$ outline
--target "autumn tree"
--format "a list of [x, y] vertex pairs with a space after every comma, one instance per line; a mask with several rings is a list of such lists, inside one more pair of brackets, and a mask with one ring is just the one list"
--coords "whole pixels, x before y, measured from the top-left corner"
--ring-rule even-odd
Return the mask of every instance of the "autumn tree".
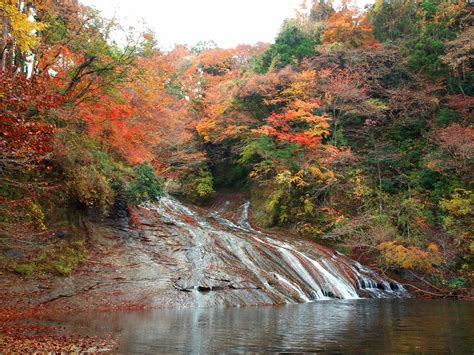
[[256, 64], [255, 70], [260, 73], [264, 73], [273, 68], [281, 68], [290, 65], [298, 64], [304, 58], [315, 54], [315, 42], [311, 35], [302, 30], [298, 24], [293, 21], [288, 20], [283, 26], [274, 43], [265, 51]]
[[357, 9], [351, 8], [346, 6], [334, 13], [328, 18], [325, 31], [322, 36], [323, 44], [328, 44], [339, 43], [349, 48], [358, 48], [372, 46], [376, 44], [376, 41], [374, 36], [372, 27], [365, 13], [360, 13]]
[[30, 16], [33, 16], [37, 5], [41, 5], [43, 1], [28, 1], [30, 2], [11, 0], [2, 0], [0, 3], [0, 13], [2, 21], [2, 34], [0, 44], [0, 69], [3, 73], [9, 68], [17, 68], [24, 72], [28, 71], [25, 64], [25, 54], [34, 49], [39, 43], [38, 32], [42, 30], [46, 27], [45, 23], [36, 20], [30, 21]]
[[391, 40], [399, 40], [408, 36], [414, 31], [414, 26], [416, 22], [416, 1], [410, 0], [376, 0], [368, 15], [373, 27], [374, 35], [379, 41], [383, 42]]

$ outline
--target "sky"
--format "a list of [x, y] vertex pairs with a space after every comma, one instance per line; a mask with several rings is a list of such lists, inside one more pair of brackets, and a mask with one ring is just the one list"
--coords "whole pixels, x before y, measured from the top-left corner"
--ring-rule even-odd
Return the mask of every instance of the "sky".
[[[193, 45], [200, 41], [206, 41], [213, 40], [218, 46], [226, 48], [233, 47], [239, 44], [254, 44], [260, 41], [265, 42], [272, 42], [285, 18], [292, 17], [301, 0], [80, 0], [85, 4], [96, 8], [109, 18], [116, 17], [123, 25], [141, 28], [144, 24], [155, 32], [160, 48], [170, 48], [175, 44], [186, 44]], [[362, 6], [372, 1], [368, 0], [357, 0], [358, 5]]]

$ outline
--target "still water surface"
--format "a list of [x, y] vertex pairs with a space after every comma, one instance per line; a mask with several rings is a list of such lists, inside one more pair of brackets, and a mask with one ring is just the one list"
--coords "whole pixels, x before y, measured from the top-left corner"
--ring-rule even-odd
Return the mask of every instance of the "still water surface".
[[359, 300], [354, 301], [326, 301], [297, 305], [273, 307], [223, 308], [202, 308], [182, 310], [161, 310], [127, 313], [96, 314], [68, 320], [69, 325], [77, 331], [86, 330], [98, 333], [111, 332], [120, 338], [119, 353], [164, 353], [281, 352], [354, 352], [393, 353], [474, 353], [474, 302], [403, 300]]

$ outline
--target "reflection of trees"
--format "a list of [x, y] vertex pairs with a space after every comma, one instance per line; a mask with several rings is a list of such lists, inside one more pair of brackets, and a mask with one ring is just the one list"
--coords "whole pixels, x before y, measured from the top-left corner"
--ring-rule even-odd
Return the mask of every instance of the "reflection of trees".
[[474, 322], [474, 304], [465, 302], [406, 300], [359, 300], [355, 301], [324, 301], [299, 305], [276, 307], [218, 308], [201, 308], [182, 310], [160, 310], [143, 312], [84, 315], [68, 319], [68, 329], [82, 333], [87, 328], [93, 335], [112, 332], [120, 337], [120, 353], [172, 353], [177, 352], [196, 353], [302, 351], [338, 351], [392, 353], [406, 353], [469, 352], [474, 345], [474, 332], [471, 326]]

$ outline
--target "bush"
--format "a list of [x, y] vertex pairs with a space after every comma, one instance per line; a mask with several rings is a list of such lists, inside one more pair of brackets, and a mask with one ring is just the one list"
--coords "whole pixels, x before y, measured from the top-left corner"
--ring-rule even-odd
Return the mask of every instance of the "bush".
[[406, 247], [394, 242], [383, 242], [377, 248], [381, 253], [383, 260], [383, 264], [389, 267], [410, 270], [419, 271], [430, 274], [433, 274], [439, 271], [438, 267], [442, 264], [443, 259], [436, 245], [432, 244], [429, 245], [426, 251], [414, 246], [410, 246]]
[[200, 176], [197, 178], [196, 183], [197, 181], [196, 191], [197, 195], [201, 198], [206, 198], [208, 197], [214, 192], [213, 187], [213, 179], [212, 175], [208, 172], [206, 171], [202, 171]]
[[100, 149], [95, 141], [89, 138], [81, 136], [76, 132], [68, 130], [64, 130], [58, 136], [55, 148], [56, 152], [56, 163], [59, 165], [62, 172], [62, 178], [68, 181], [68, 191], [72, 198], [82, 204], [90, 208], [99, 208], [102, 214], [108, 214], [110, 208], [115, 201], [117, 191], [119, 186], [123, 185], [126, 174], [126, 168], [119, 162], [113, 159], [111, 155]]
[[83, 241], [77, 241], [73, 242], [59, 242], [44, 249], [37, 254], [33, 259], [26, 263], [13, 265], [13, 269], [16, 273], [26, 276], [38, 273], [47, 273], [58, 274], [62, 276], [69, 276], [74, 270], [85, 262], [87, 258], [85, 245]]
[[24, 276], [30, 276], [35, 271], [36, 265], [33, 263], [27, 263], [23, 264], [18, 264], [13, 266], [13, 270], [17, 273]]
[[46, 254], [47, 258], [52, 260], [51, 265], [53, 270], [57, 273], [63, 276], [68, 276], [79, 266], [83, 264], [86, 260], [86, 254], [84, 244], [85, 243], [79, 242], [68, 244], [61, 244], [58, 251], [55, 256]]
[[163, 191], [161, 181], [156, 175], [153, 167], [147, 163], [143, 163], [134, 167], [133, 169], [135, 176], [133, 180], [127, 184], [125, 191], [125, 196], [128, 202], [134, 205], [138, 205], [147, 201], [156, 201], [163, 195]]
[[466, 281], [461, 277], [454, 277], [447, 283], [448, 287], [455, 289], [463, 288], [466, 287]]
[[198, 173], [194, 172], [190, 172], [181, 179], [181, 185], [178, 193], [190, 201], [196, 203], [203, 203], [211, 197], [214, 192], [214, 179], [212, 175], [209, 171], [203, 169]]

